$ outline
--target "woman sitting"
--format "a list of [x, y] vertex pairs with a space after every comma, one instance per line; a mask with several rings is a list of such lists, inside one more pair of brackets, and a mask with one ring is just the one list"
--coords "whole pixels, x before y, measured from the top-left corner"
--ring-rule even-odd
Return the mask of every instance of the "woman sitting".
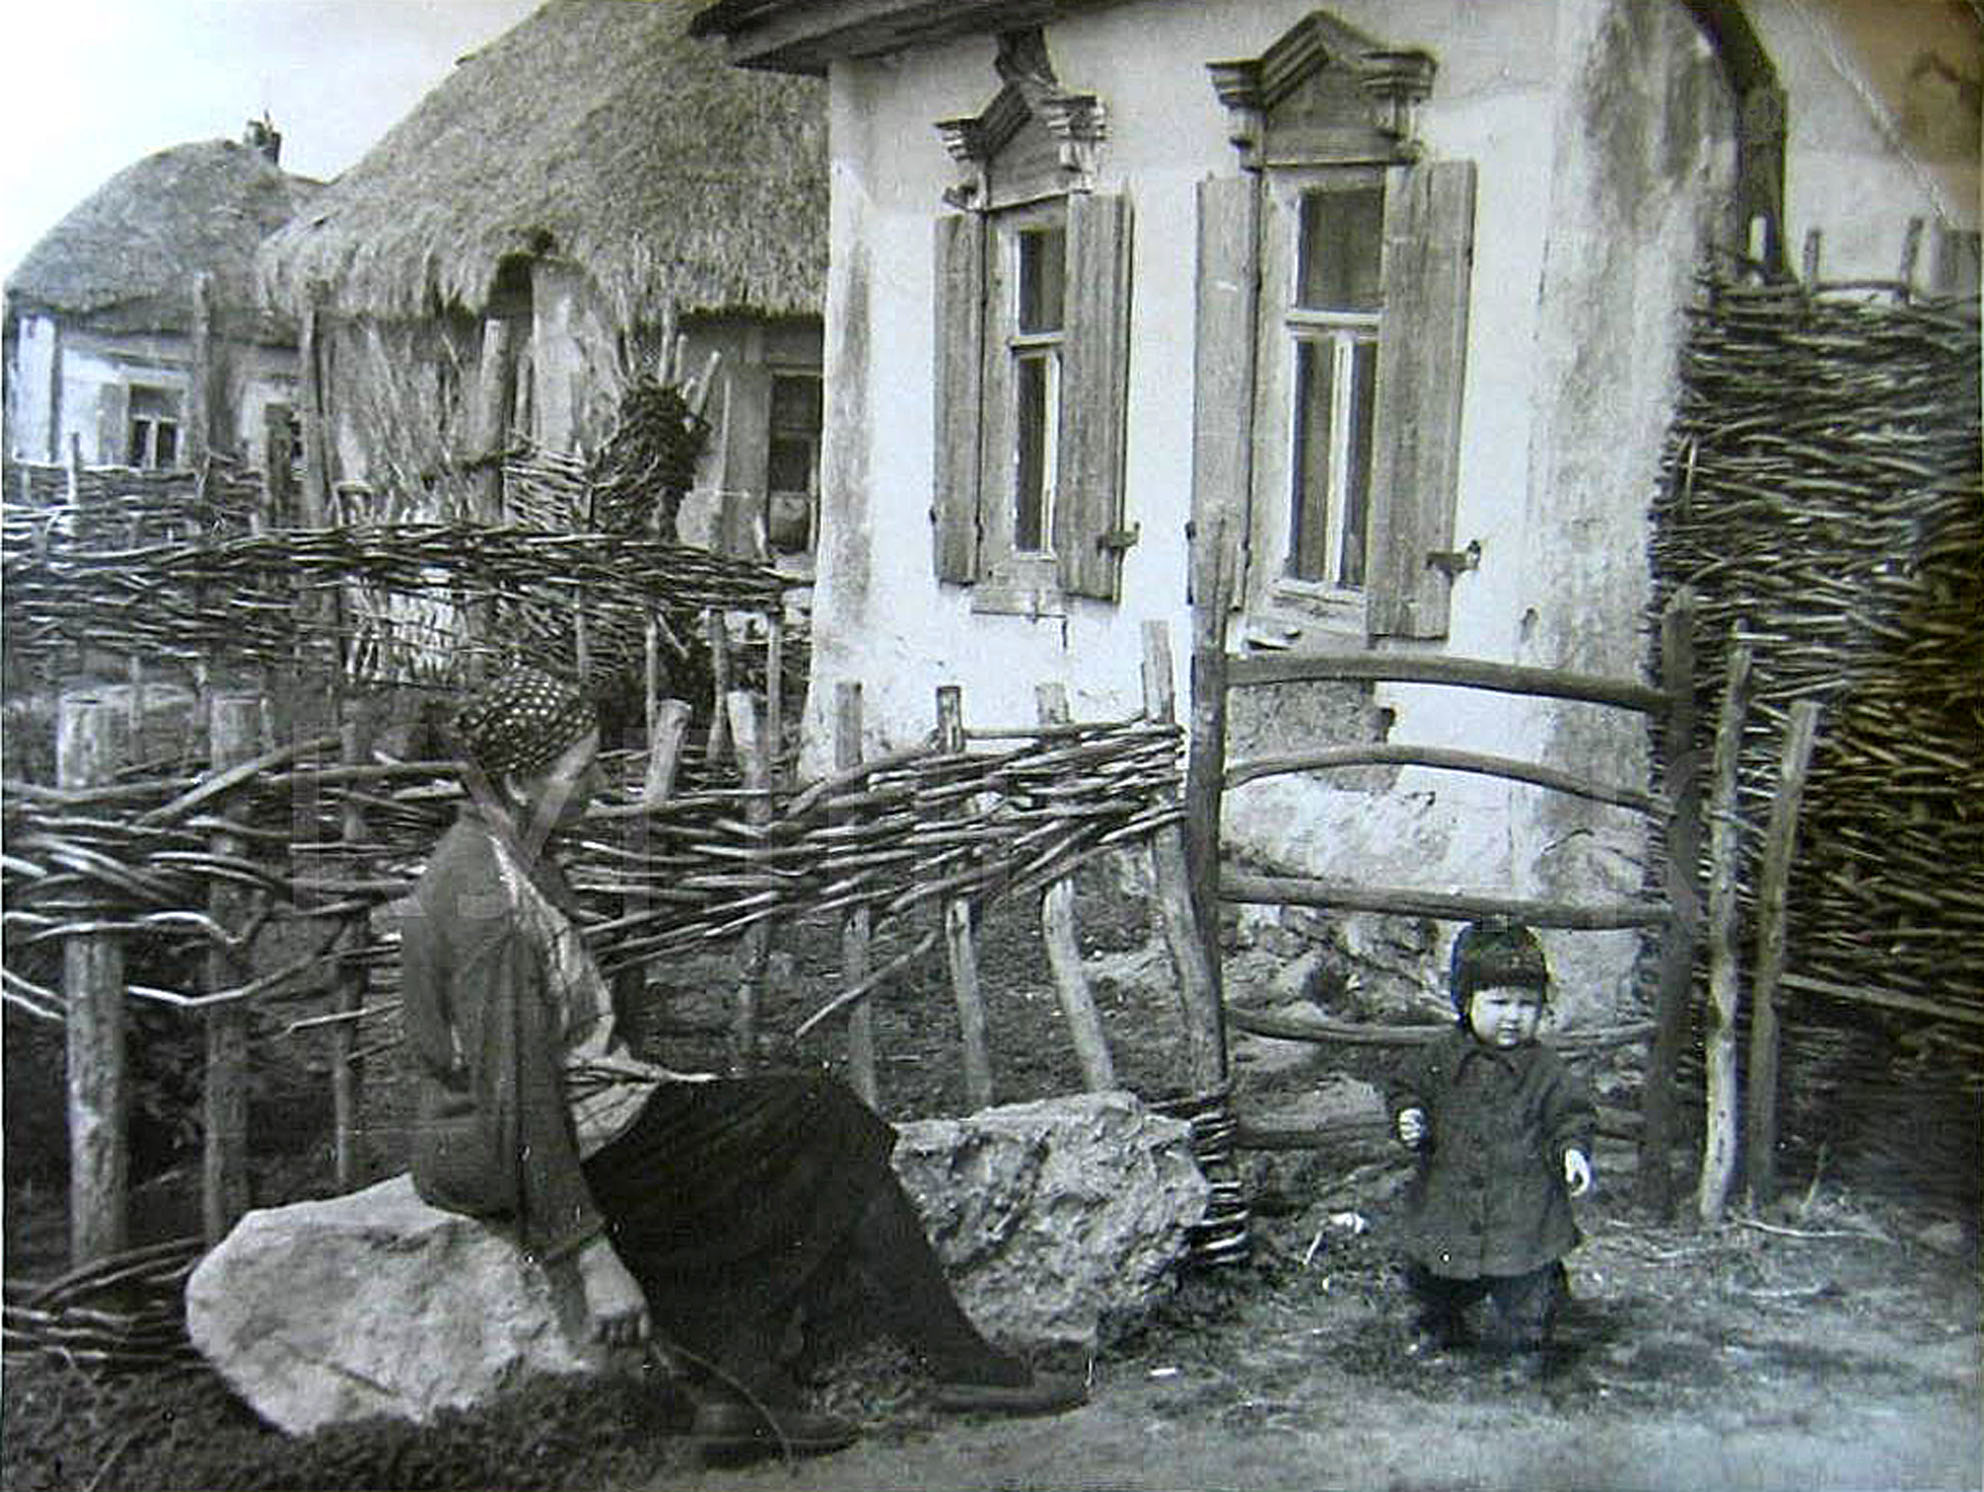
[[574, 925], [575, 896], [545, 847], [581, 818], [598, 787], [599, 733], [591, 707], [576, 688], [538, 670], [520, 669], [484, 689], [456, 721], [470, 800], [437, 848], [415, 891], [404, 929], [404, 1009], [418, 1091], [412, 1174], [422, 1197], [442, 1209], [508, 1220], [540, 1262], [574, 1259], [595, 1336], [612, 1345], [654, 1345], [702, 1370], [692, 1433], [714, 1450], [833, 1450], [855, 1438], [851, 1424], [802, 1409], [778, 1351], [796, 1311], [843, 1270], [853, 1270], [890, 1329], [931, 1368], [940, 1408], [1015, 1413], [1055, 1412], [1085, 1402], [1081, 1381], [1039, 1371], [987, 1342], [963, 1312], [889, 1161], [895, 1132], [846, 1089], [820, 1076], [687, 1077], [637, 1059], [616, 1035], [608, 992]]

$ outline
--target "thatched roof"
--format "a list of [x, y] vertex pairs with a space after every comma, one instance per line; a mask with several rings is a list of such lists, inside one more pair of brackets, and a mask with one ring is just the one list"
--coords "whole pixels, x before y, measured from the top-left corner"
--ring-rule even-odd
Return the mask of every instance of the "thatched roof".
[[519, 254], [575, 262], [611, 298], [626, 324], [656, 319], [670, 303], [680, 312], [748, 309], [767, 314], [817, 314], [823, 305], [828, 231], [825, 94], [816, 81], [748, 75], [728, 67], [720, 44], [689, 38], [690, 0], [554, 0], [469, 59], [265, 249], [259, 262], [265, 296], [294, 308], [311, 282], [322, 282], [331, 308], [347, 315], [416, 318], [445, 308], [484, 309], [503, 260]]
[[285, 173], [258, 148], [224, 139], [179, 145], [148, 156], [115, 175], [39, 240], [6, 283], [10, 307], [89, 318], [94, 326], [127, 331], [185, 331], [191, 324], [193, 276], [203, 270], [214, 274], [214, 303], [219, 314], [252, 312], [257, 304], [253, 271], [255, 251], [264, 237], [287, 221], [321, 184]]

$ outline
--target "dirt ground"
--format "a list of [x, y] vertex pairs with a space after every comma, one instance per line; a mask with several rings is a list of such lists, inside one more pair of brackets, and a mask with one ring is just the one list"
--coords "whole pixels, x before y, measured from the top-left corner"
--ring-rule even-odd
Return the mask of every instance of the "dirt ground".
[[[1570, 1262], [1573, 1302], [1544, 1377], [1531, 1381], [1486, 1352], [1411, 1354], [1389, 1228], [1406, 1161], [1376, 1133], [1352, 1134], [1332, 1150], [1259, 1154], [1247, 1160], [1254, 1248], [1247, 1263], [1188, 1276], [1163, 1310], [1093, 1356], [1091, 1404], [1065, 1416], [1019, 1421], [939, 1416], [918, 1373], [886, 1342], [844, 1349], [811, 1365], [817, 1400], [863, 1424], [864, 1438], [845, 1452], [792, 1464], [704, 1467], [654, 1402], [590, 1390], [461, 1417], [437, 1429], [359, 1426], [293, 1443], [259, 1426], [211, 1377], [92, 1385], [43, 1361], [9, 1361], [0, 1434], [0, 1485], [13, 1489], [530, 1487], [890, 1492], [1380, 1488], [1977, 1488], [1984, 1485], [1984, 1385], [1980, 1385], [1980, 1297], [1975, 1218], [1956, 1219], [1804, 1175], [1781, 1207], [1710, 1230], [1652, 1225], [1629, 1205], [1633, 1149], [1624, 1134], [1600, 1139], [1598, 1193], [1579, 1207], [1587, 1241]], [[1171, 1021], [1150, 1005], [1151, 928], [1137, 903], [1085, 881], [1083, 943], [1123, 1082], [1151, 1096], [1165, 1092], [1177, 1045]], [[1077, 1086], [1044, 960], [1024, 918], [1001, 912], [980, 929], [1001, 1098], [1024, 1099]], [[960, 1107], [954, 1014], [938, 956], [914, 966], [877, 1011], [884, 1110], [897, 1118]], [[1356, 1118], [1374, 1105], [1385, 1057], [1234, 1036], [1240, 1108]], [[649, 1039], [679, 1063], [713, 1053], [723, 969], [711, 964], [659, 989]], [[783, 1030], [832, 991], [831, 940], [787, 937], [766, 1026]], [[375, 1133], [375, 1168], [397, 1167], [389, 1123]], [[786, 1056], [834, 1064], [830, 1043]]]

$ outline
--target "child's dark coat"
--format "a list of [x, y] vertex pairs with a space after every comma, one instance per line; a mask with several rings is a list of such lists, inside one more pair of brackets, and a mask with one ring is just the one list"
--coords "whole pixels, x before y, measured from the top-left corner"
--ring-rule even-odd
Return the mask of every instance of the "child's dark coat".
[[1392, 1116], [1415, 1106], [1427, 1116], [1428, 1138], [1420, 1150], [1418, 1169], [1407, 1190], [1402, 1240], [1406, 1253], [1437, 1275], [1459, 1279], [1526, 1274], [1562, 1258], [1580, 1242], [1563, 1175], [1563, 1154], [1568, 1147], [1590, 1155], [1594, 1112], [1584, 1085], [1548, 1047], [1536, 1043], [1506, 1051], [1487, 1046], [1463, 1028], [1439, 1039], [1408, 1063], [1392, 1094]]

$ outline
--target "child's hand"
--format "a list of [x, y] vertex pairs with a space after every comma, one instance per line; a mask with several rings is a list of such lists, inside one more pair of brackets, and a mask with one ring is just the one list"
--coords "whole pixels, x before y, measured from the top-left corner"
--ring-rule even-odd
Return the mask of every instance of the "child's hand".
[[1593, 1185], [1593, 1174], [1591, 1164], [1587, 1156], [1578, 1148], [1567, 1148], [1564, 1154], [1563, 1166], [1565, 1179], [1571, 1197], [1581, 1197], [1589, 1192]]
[[1401, 1110], [1397, 1117], [1396, 1126], [1399, 1139], [1410, 1148], [1418, 1148], [1424, 1143], [1427, 1133], [1426, 1119], [1423, 1109], [1412, 1107]]

